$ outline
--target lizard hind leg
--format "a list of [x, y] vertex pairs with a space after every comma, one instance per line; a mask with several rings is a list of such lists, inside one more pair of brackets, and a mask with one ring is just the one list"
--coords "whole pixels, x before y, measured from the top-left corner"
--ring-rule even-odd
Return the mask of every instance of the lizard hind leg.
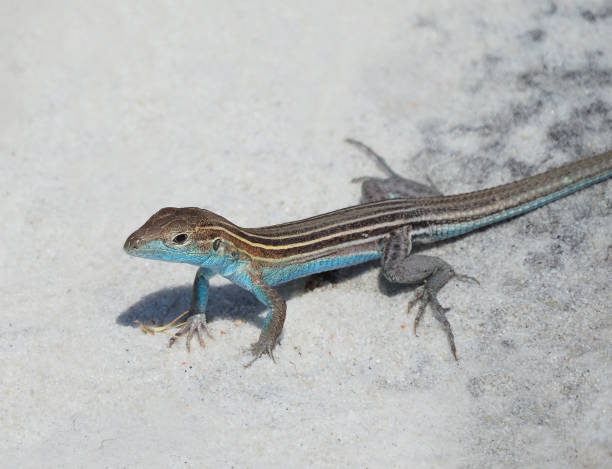
[[357, 147], [373, 160], [379, 168], [386, 174], [387, 178], [365, 177], [356, 178], [352, 181], [362, 183], [362, 191], [361, 202], [364, 203], [397, 198], [413, 198], [432, 197], [444, 195], [429, 181], [428, 185], [404, 178], [391, 169], [385, 159], [368, 146], [359, 141], [352, 139], [346, 139], [346, 142]]
[[438, 292], [454, 277], [463, 280], [476, 280], [470, 277], [456, 274], [452, 266], [443, 260], [435, 257], [422, 255], [409, 255], [411, 247], [410, 238], [410, 227], [406, 227], [393, 233], [386, 243], [381, 260], [383, 274], [390, 282], [409, 284], [424, 283], [416, 289], [413, 299], [408, 303], [408, 313], [414, 306], [418, 305], [417, 313], [415, 317], [414, 326], [415, 335], [418, 326], [427, 306], [430, 306], [435, 318], [442, 326], [446, 333], [453, 358], [457, 359], [456, 348], [452, 328], [445, 314], [450, 309], [442, 307], [437, 298]]

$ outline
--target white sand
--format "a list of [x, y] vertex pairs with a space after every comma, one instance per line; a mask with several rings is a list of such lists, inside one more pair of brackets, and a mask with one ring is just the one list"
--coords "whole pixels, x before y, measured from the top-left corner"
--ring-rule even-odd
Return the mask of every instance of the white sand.
[[131, 258], [121, 251], [125, 237], [162, 206], [202, 206], [245, 226], [263, 225], [296, 219], [356, 203], [360, 192], [352, 177], [380, 174], [371, 162], [342, 141], [347, 136], [361, 139], [386, 156], [398, 172], [422, 181], [428, 176], [447, 194], [493, 186], [612, 147], [612, 10], [609, 2], [496, 2], [434, 2], [310, 2], [297, 6], [284, 2], [107, 2], [104, 7], [88, 2], [8, 2], [0, 14], [0, 308], [4, 325], [0, 342], [0, 464], [7, 467], [369, 467], [602, 467], [609, 463], [612, 443], [611, 288], [612, 182], [604, 183], [513, 221], [427, 250], [482, 281], [480, 287], [452, 281], [439, 296], [454, 327], [460, 361], [453, 362], [442, 330], [429, 313], [415, 338], [405, 311], [412, 289], [380, 292], [377, 268], [343, 271], [340, 282], [303, 294], [304, 281], [283, 288], [289, 310], [276, 364], [264, 358], [245, 370], [245, 348], [258, 337], [264, 310], [251, 295], [221, 279], [212, 280], [209, 323], [216, 340], [187, 354], [183, 342], [168, 350], [166, 337], [142, 335], [133, 319], [169, 319], [186, 308], [195, 267]]

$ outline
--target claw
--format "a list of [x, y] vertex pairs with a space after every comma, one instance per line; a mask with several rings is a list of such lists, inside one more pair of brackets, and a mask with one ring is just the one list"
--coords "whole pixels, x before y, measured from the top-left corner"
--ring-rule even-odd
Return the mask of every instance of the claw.
[[474, 283], [480, 286], [480, 282], [474, 277], [468, 275], [460, 274], [455, 274], [454, 278], [458, 279], [457, 280], [466, 282], [470, 283]]
[[246, 364], [243, 366], [246, 368], [250, 367], [251, 365], [265, 353], [271, 358], [274, 363], [277, 363], [273, 354], [274, 342], [263, 342], [257, 341], [251, 345], [250, 350], [254, 357]]
[[[445, 308], [440, 305], [435, 294], [431, 291], [427, 289], [427, 285], [423, 285], [416, 290], [413, 299], [408, 302], [408, 314], [411, 310], [418, 302], [419, 307], [415, 318], [413, 330], [416, 337], [417, 335], [417, 328], [424, 314], [427, 304], [431, 306], [434, 316], [438, 322], [440, 322], [446, 332], [451, 352], [455, 360], [458, 361], [452, 328], [446, 316], [446, 312], [450, 310], [450, 308]], [[476, 280], [470, 277], [468, 278]]]

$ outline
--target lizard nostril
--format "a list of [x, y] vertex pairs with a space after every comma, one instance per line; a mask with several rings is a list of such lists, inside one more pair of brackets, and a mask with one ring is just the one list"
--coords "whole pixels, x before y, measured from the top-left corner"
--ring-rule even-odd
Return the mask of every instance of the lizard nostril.
[[135, 238], [129, 237], [126, 241], [124, 245], [124, 250], [128, 251], [130, 250], [137, 249], [139, 246], [141, 240], [139, 238]]

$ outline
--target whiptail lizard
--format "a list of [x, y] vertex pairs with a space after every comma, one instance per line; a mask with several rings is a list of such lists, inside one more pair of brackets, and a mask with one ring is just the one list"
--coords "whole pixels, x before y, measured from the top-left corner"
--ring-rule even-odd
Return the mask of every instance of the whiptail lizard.
[[428, 304], [446, 332], [453, 357], [457, 358], [452, 329], [446, 317], [446, 309], [437, 301], [437, 293], [453, 277], [472, 279], [457, 274], [449, 264], [439, 258], [422, 255], [410, 255], [413, 244], [430, 243], [454, 237], [526, 213], [612, 176], [612, 151], [584, 159], [516, 182], [465, 194], [444, 196], [434, 187], [405, 179], [396, 174], [379, 155], [360, 142], [347, 140], [365, 151], [387, 175], [386, 179], [362, 178], [362, 204], [297, 221], [259, 228], [243, 228], [208, 210], [193, 207], [161, 209], [127, 239], [124, 248], [127, 253], [139, 257], [192, 264], [199, 267], [194, 280], [189, 319], [170, 341], [170, 345], [180, 336], [186, 334], [187, 347], [194, 334], [204, 346], [203, 334], [208, 334], [205, 315], [210, 277], [219, 274], [251, 292], [269, 309], [259, 339], [250, 347], [254, 357], [248, 365], [265, 353], [271, 357], [286, 318], [286, 302], [273, 286], [301, 277], [380, 259], [383, 274], [390, 282], [420, 284], [408, 308], [418, 305], [414, 326], [415, 330]]

